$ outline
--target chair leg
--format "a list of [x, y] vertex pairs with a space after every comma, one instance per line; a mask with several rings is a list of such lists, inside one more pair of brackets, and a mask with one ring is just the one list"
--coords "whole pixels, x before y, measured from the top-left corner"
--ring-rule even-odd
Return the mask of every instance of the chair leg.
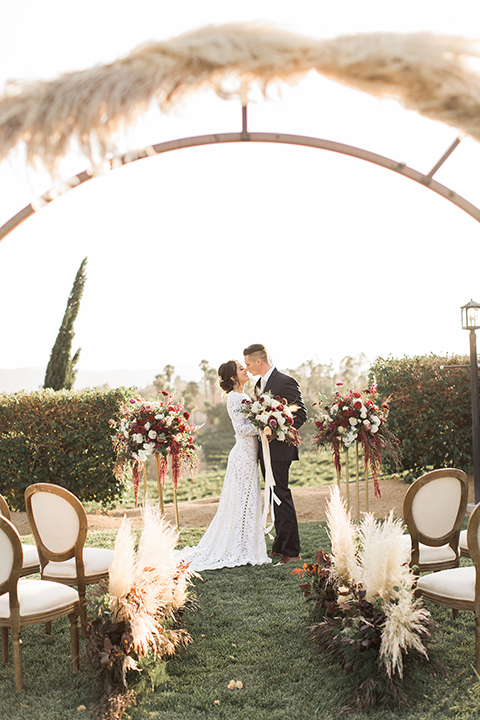
[[80, 616], [82, 636], [84, 639], [86, 636], [87, 609], [86, 594], [86, 588], [84, 583], [79, 583], [77, 587], [79, 595], [80, 607]]
[[78, 611], [76, 611], [69, 615], [70, 623], [71, 644], [72, 652], [72, 656], [73, 672], [78, 674], [79, 670], [79, 640], [78, 617]]
[[459, 615], [459, 610], [457, 609], [452, 609], [452, 616], [454, 620], [458, 619]]
[[45, 624], [45, 632], [47, 635], [51, 635], [52, 627], [52, 623], [51, 621], [47, 621]]
[[479, 675], [480, 673], [480, 616], [477, 609], [475, 613], [475, 641], [476, 663], [476, 670]]
[[2, 627], [1, 630], [2, 655], [2, 662], [5, 666], [8, 662], [9, 658], [9, 644], [8, 627]]
[[23, 687], [23, 674], [22, 651], [22, 642], [19, 629], [16, 631], [12, 629], [13, 660], [14, 661], [15, 679], [16, 689], [20, 691]]

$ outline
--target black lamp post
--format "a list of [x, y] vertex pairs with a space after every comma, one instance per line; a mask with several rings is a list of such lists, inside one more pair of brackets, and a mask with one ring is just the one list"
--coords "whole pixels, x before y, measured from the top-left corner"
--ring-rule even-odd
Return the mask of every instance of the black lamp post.
[[470, 371], [471, 393], [472, 435], [473, 463], [474, 469], [474, 494], [475, 504], [480, 503], [480, 431], [479, 408], [478, 371], [478, 362], [476, 344], [476, 331], [480, 326], [480, 320], [479, 316], [480, 304], [472, 300], [461, 308], [462, 316], [462, 329], [470, 330]]

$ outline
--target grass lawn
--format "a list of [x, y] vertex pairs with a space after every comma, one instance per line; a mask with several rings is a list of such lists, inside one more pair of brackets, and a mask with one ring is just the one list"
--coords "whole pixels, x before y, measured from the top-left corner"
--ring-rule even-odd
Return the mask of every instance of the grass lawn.
[[[167, 666], [168, 681], [153, 692], [149, 690], [140, 694], [137, 706], [127, 711], [132, 720], [191, 720], [197, 718], [224, 718], [230, 720], [289, 720], [309, 718], [338, 719], [344, 696], [344, 676], [336, 665], [326, 666], [316, 659], [303, 631], [308, 622], [308, 608], [298, 587], [298, 579], [290, 575], [289, 567], [246, 567], [202, 572], [202, 580], [195, 580], [198, 609], [185, 612], [184, 623], [195, 641]], [[52, 636], [46, 636], [42, 625], [23, 629], [25, 690], [15, 693], [12, 661], [0, 671], [0, 718], [15, 720], [57, 720], [92, 717], [90, 709], [94, 701], [93, 677], [83, 659], [78, 677], [71, 673], [68, 621], [54, 621]], [[455, 623], [449, 611], [432, 607], [432, 613], [438, 625], [429, 673], [422, 671], [406, 684], [410, 705], [402, 710], [379, 709], [368, 714], [351, 714], [352, 720], [382, 719], [441, 720], [445, 718], [480, 718], [480, 683], [474, 671], [474, 618], [472, 613], [462, 612]], [[312, 561], [317, 548], [330, 548], [324, 525], [313, 522], [300, 524], [302, 555], [305, 561]], [[110, 546], [114, 541], [115, 531], [89, 533], [89, 543]], [[182, 533], [180, 545], [195, 544], [202, 535], [202, 530], [187, 530]], [[227, 690], [231, 679], [243, 681], [243, 689]], [[86, 705], [87, 711], [76, 711], [79, 705]]]

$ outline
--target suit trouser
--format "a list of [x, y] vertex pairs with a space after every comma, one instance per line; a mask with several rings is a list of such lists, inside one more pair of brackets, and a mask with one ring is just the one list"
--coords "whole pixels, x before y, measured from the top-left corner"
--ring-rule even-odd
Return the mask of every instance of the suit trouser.
[[[280, 506], [275, 503], [275, 523], [276, 537], [272, 546], [272, 552], [293, 557], [297, 557], [300, 553], [300, 545], [297, 518], [291, 492], [288, 486], [289, 468], [292, 461], [277, 461], [271, 460], [272, 471], [275, 481], [275, 493], [281, 502]], [[260, 462], [263, 477], [265, 477], [265, 466], [261, 457]]]

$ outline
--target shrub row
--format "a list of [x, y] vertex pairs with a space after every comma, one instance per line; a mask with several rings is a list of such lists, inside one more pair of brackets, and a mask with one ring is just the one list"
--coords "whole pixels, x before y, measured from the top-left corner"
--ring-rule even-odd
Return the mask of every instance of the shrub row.
[[[464, 356], [443, 357], [431, 355], [386, 359], [378, 358], [370, 370], [369, 381], [376, 383], [381, 400], [389, 402], [390, 410], [388, 421], [390, 429], [401, 441], [403, 471], [409, 471], [411, 480], [432, 467], [455, 467], [471, 473], [473, 464], [472, 451], [471, 408], [469, 358]], [[395, 471], [393, 466], [386, 457], [383, 466], [385, 471]], [[465, 365], [468, 367], [447, 369], [452, 365]]]
[[115, 478], [113, 473], [116, 457], [113, 447], [108, 420], [119, 418], [119, 409], [128, 397], [137, 395], [135, 389], [118, 388], [110, 391], [93, 390], [75, 391], [42, 390], [30, 393], [0, 394], [0, 490], [13, 510], [24, 509], [23, 496], [25, 488], [31, 484], [41, 482], [50, 482], [66, 487], [82, 501], [96, 501], [110, 507], [123, 494], [123, 483]]

